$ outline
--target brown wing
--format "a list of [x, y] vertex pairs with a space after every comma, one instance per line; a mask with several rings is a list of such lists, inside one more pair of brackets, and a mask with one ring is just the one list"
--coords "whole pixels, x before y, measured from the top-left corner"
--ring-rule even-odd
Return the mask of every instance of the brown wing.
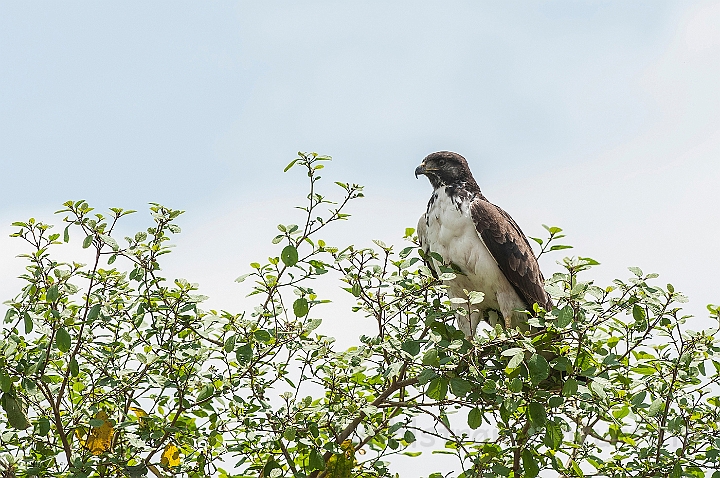
[[535, 256], [526, 237], [516, 223], [504, 210], [481, 198], [476, 198], [471, 205], [471, 215], [478, 233], [507, 279], [529, 306], [536, 303], [548, 310], [552, 308], [552, 302], [543, 286], [544, 279]]

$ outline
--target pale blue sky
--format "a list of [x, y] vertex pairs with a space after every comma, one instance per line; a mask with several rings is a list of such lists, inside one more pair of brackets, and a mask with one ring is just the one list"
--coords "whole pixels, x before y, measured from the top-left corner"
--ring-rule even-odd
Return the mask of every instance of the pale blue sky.
[[[338, 241], [378, 239], [395, 243], [406, 226], [414, 226], [430, 191], [426, 181], [413, 178], [414, 167], [429, 152], [446, 148], [466, 155], [485, 194], [512, 214], [529, 235], [542, 235], [541, 222], [564, 226], [577, 254], [593, 256], [603, 263], [597, 280], [627, 275], [624, 268], [633, 264], [658, 273], [692, 296], [694, 312], [704, 316], [704, 303], [720, 301], [716, 275], [720, 260], [702, 241], [718, 246], [718, 156], [720, 152], [720, 8], [718, 2], [549, 1], [545, 2], [291, 2], [4, 2], [0, 4], [0, 215], [4, 237], [10, 221], [32, 215], [54, 220], [51, 213], [66, 199], [85, 198], [98, 207], [119, 206], [143, 209], [151, 200], [187, 210], [171, 272], [200, 282], [206, 293], [222, 303], [237, 294], [231, 279], [243, 272], [247, 263], [274, 252], [267, 244], [277, 222], [287, 222], [305, 189], [301, 177], [280, 172], [298, 150], [316, 151], [336, 157], [328, 177], [366, 184], [368, 199], [355, 207], [358, 220], [337, 231]], [[7, 279], [19, 266], [13, 246], [3, 239], [3, 292], [7, 295], [18, 284]], [[542, 267], [553, 270], [552, 258]]]
[[530, 176], [545, 169], [580, 162], [639, 133], [654, 112], [633, 80], [666, 49], [678, 7], [664, 2], [550, 2], [69, 2], [3, 2], [0, 12], [0, 155], [10, 179], [0, 191], [3, 204], [47, 207], [79, 195], [97, 203], [139, 206], [155, 200], [192, 210], [198, 202], [211, 206], [263, 183], [263, 190], [297, 149], [320, 151], [338, 158], [340, 171], [369, 186], [392, 191], [417, 188], [408, 173], [423, 155], [438, 149], [456, 149], [473, 161], [477, 172], [492, 182], [511, 173]]

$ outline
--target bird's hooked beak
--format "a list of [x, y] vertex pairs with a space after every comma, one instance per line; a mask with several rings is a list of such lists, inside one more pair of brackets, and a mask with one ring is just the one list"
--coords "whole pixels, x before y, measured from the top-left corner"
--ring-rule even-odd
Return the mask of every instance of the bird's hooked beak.
[[423, 163], [415, 169], [415, 175], [416, 179], [417, 179], [419, 175], [425, 175], [427, 171], [424, 163]]

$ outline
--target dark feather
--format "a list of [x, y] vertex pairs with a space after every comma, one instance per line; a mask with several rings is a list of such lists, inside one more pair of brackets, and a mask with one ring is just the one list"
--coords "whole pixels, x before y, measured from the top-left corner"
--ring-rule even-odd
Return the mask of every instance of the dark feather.
[[552, 308], [552, 302], [543, 287], [544, 279], [533, 251], [526, 237], [512, 218], [501, 208], [489, 202], [480, 193], [472, 202], [470, 211], [478, 233], [505, 276], [514, 287], [520, 297], [524, 299], [530, 308], [535, 302], [547, 310]]

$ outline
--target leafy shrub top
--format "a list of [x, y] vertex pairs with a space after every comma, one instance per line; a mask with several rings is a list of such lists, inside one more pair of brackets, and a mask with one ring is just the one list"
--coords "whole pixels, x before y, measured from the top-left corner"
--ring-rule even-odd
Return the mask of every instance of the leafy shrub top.
[[[405, 234], [411, 244], [399, 251], [377, 240], [374, 248], [328, 245], [319, 236], [330, 223], [348, 219], [346, 204], [363, 195], [361, 186], [336, 182], [344, 195], [335, 204], [318, 191], [319, 172], [328, 157], [302, 153], [286, 168], [303, 167], [310, 181], [303, 225], [278, 225], [278, 255], [251, 265], [252, 271], [237, 280], [252, 280], [255, 309], [238, 313], [202, 309], [196, 285], [181, 279], [171, 281], [161, 276], [161, 256], [167, 254], [180, 212], [152, 203], [153, 226], [121, 241], [112, 236], [118, 221], [131, 212], [113, 208], [108, 215], [98, 214], [84, 201], [68, 201], [60, 212], [68, 223], [62, 235], [35, 221], [17, 222], [14, 236], [27, 242], [25, 284], [18, 296], [9, 302], [0, 340], [0, 455], [5, 476], [156, 476], [391, 477], [392, 454], [419, 455], [424, 452], [414, 445], [418, 436], [432, 436], [445, 444], [438, 452], [455, 455], [457, 465], [452, 470], [428, 470], [432, 477], [535, 477], [548, 468], [563, 476], [651, 477], [711, 476], [720, 455], [720, 396], [720, 352], [717, 329], [691, 333], [680, 306], [686, 299], [669, 284], [664, 288], [652, 281], [656, 276], [631, 267], [632, 277], [602, 288], [586, 278], [597, 261], [583, 257], [563, 259], [564, 271], [549, 278], [547, 287], [557, 307], [549, 312], [536, 306], [527, 314], [534, 328], [528, 333], [496, 327], [468, 340], [455, 326], [453, 310], [442, 285], [424, 264], [411, 228]], [[376, 323], [376, 331], [347, 350], [336, 350], [333, 339], [321, 334], [318, 305], [328, 301], [312, 288], [312, 278], [334, 273], [357, 302], [352, 309]], [[56, 262], [51, 252], [73, 233], [94, 256], [90, 264]], [[560, 228], [548, 228], [549, 241], [538, 240], [544, 252], [568, 247], [550, 243], [562, 236]], [[479, 437], [473, 431], [481, 426], [495, 431]], [[709, 305], [711, 316], [718, 317], [720, 309]], [[441, 279], [452, 279], [452, 268]]]

